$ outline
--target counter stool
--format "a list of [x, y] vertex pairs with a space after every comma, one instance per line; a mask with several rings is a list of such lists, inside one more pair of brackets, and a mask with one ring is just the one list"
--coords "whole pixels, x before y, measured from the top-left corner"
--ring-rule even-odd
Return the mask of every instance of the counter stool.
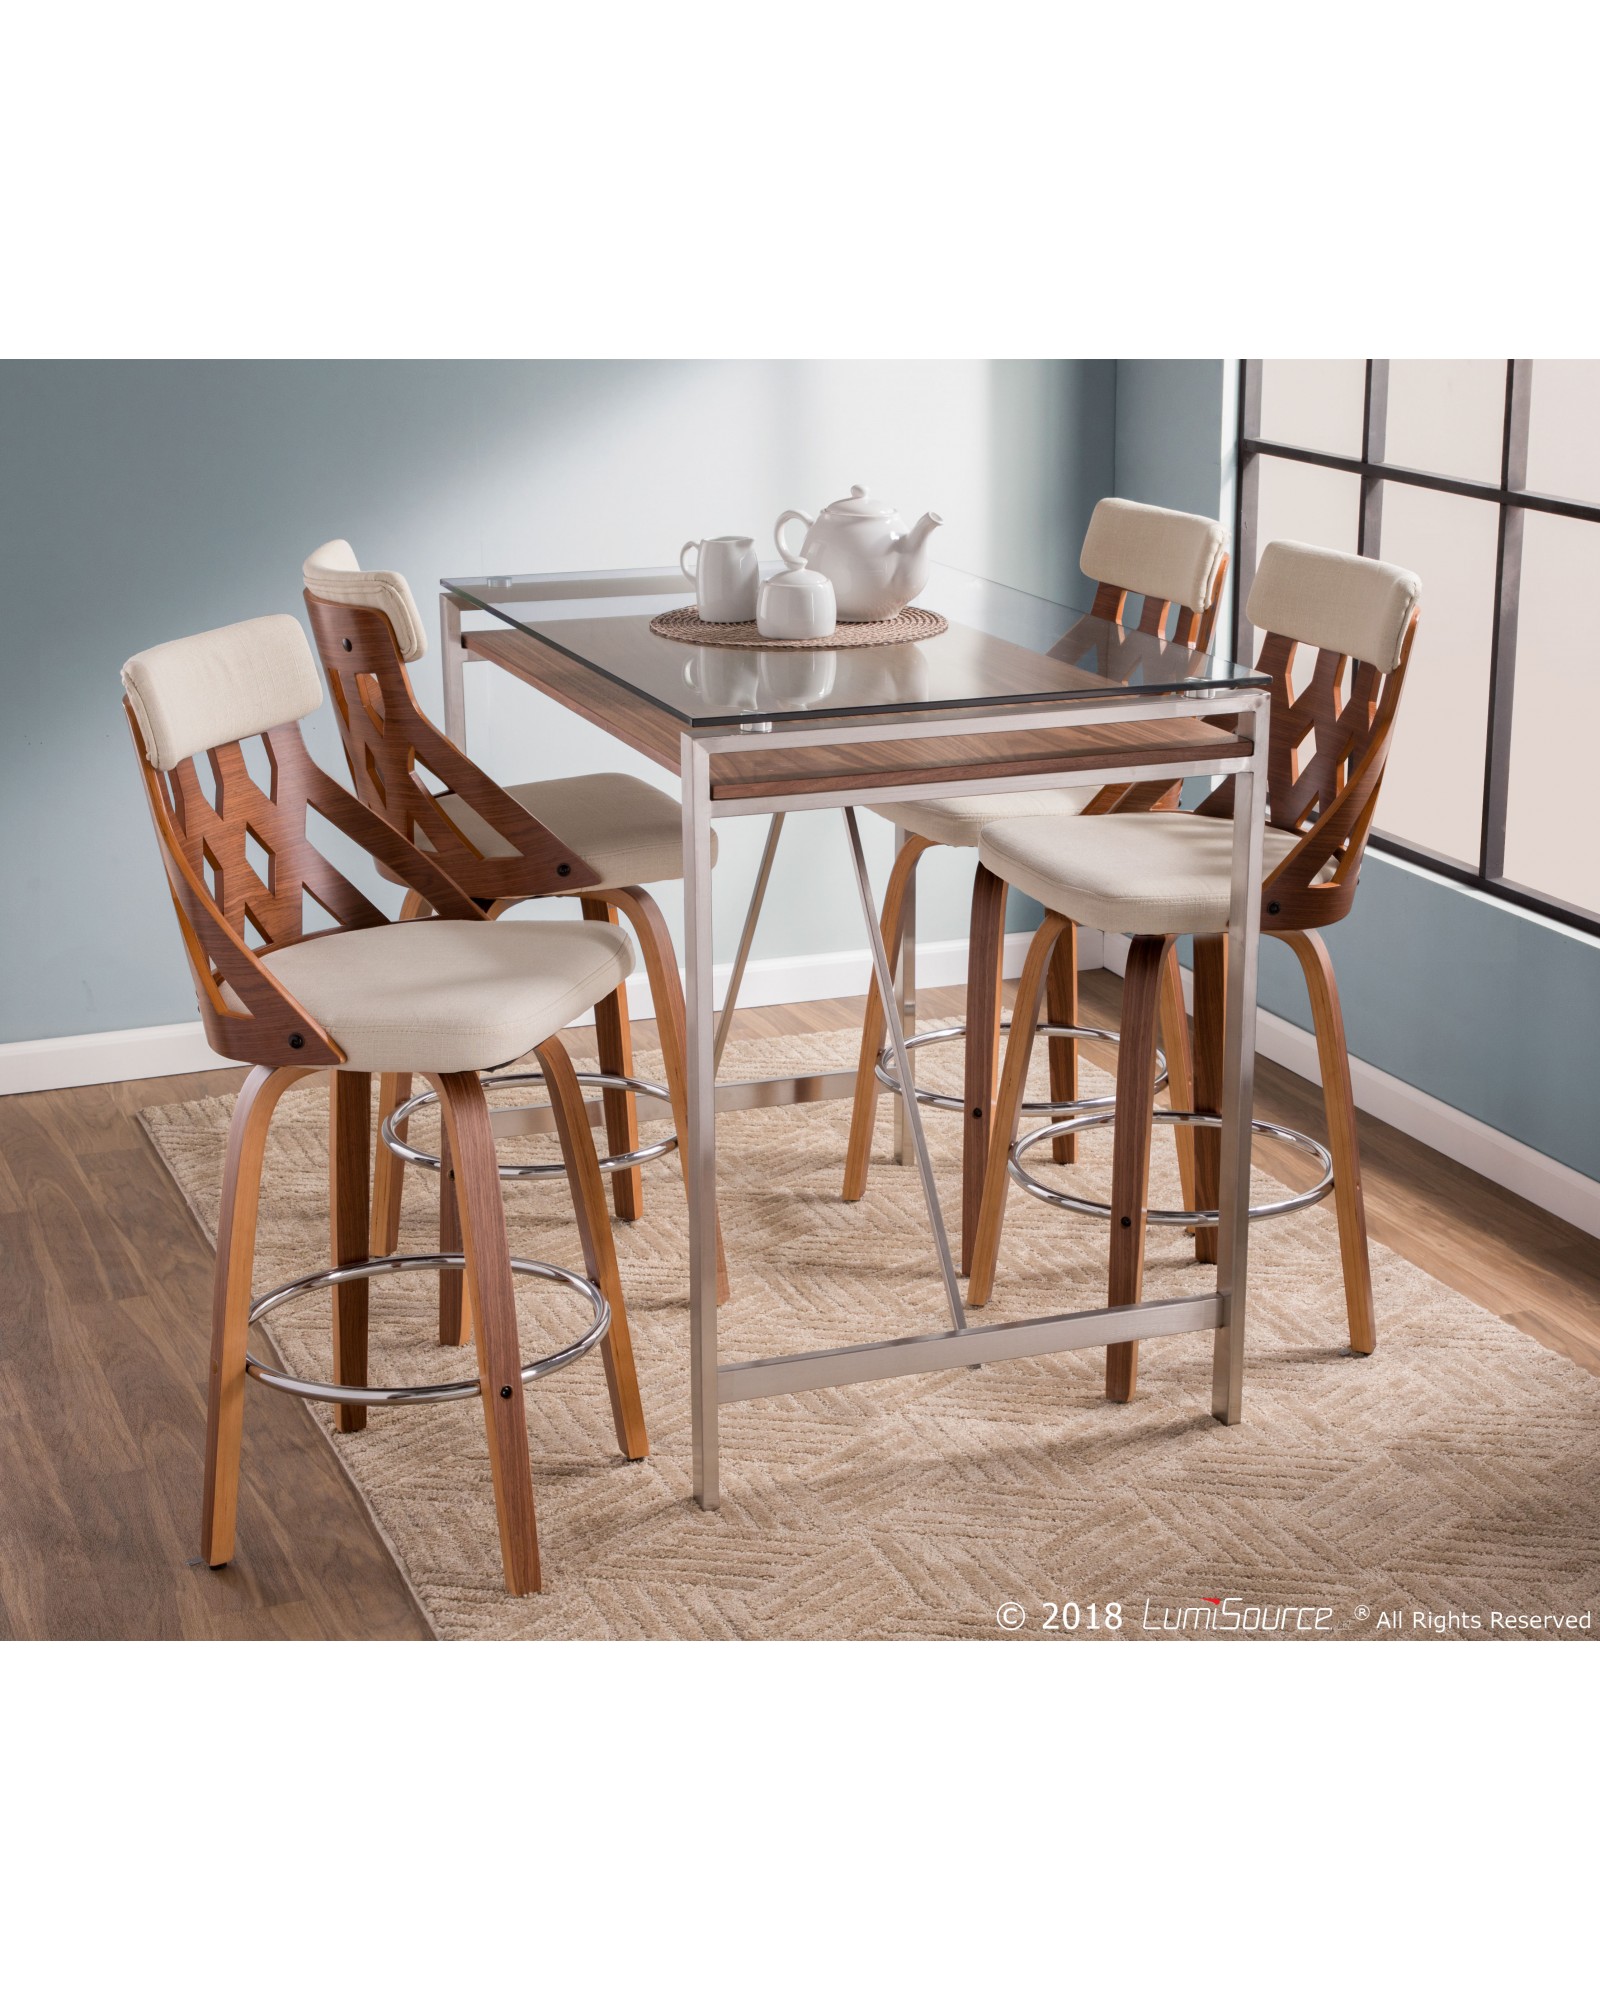
[[[507, 1589], [518, 1595], [541, 1587], [523, 1388], [601, 1347], [619, 1448], [628, 1461], [646, 1456], [648, 1444], [604, 1193], [582, 1098], [558, 1031], [620, 984], [632, 965], [629, 942], [606, 923], [494, 926], [438, 865], [329, 777], [308, 756], [297, 723], [322, 703], [320, 680], [298, 621], [274, 615], [150, 648], [124, 666], [125, 705], [209, 1044], [219, 1055], [253, 1065], [238, 1095], [230, 1127], [218, 1230], [201, 1553], [212, 1568], [234, 1553], [245, 1379], [334, 1406], [339, 1430], [362, 1429], [367, 1406], [482, 1399]], [[433, 1255], [368, 1254], [368, 1175], [372, 1072], [426, 1074], [441, 1105], [462, 1236], [459, 1247]], [[478, 1073], [532, 1048], [547, 1081], [584, 1252], [585, 1275], [510, 1255], [488, 1108]], [[252, 1299], [252, 1267], [263, 1159], [272, 1110], [289, 1086], [320, 1071], [329, 1074], [332, 1266]], [[466, 1282], [476, 1334], [478, 1376], [441, 1386], [377, 1387], [367, 1381], [367, 1290], [372, 1275], [428, 1268]], [[287, 1377], [247, 1353], [248, 1328], [285, 1300], [325, 1287], [333, 1289], [333, 1381]], [[580, 1294], [593, 1312], [578, 1339], [524, 1366], [520, 1354], [512, 1273], [532, 1274]], [[393, 923], [309, 842], [308, 808], [353, 840], [438, 914]], [[268, 772], [258, 783], [244, 749], [248, 738]], [[331, 928], [307, 932], [308, 906], [331, 918]]]
[[[1080, 567], [1096, 587], [1091, 612], [1050, 651], [1055, 658], [1079, 659], [1105, 638], [1104, 622], [1122, 626], [1130, 593], [1143, 598], [1137, 631], [1171, 637], [1175, 645], [1209, 647], [1228, 563], [1221, 524], [1203, 517], [1108, 497], [1096, 505], [1081, 551]], [[1015, 819], [1137, 813], [1176, 807], [1180, 786], [1159, 781], [1000, 795], [920, 799], [873, 808], [897, 828], [897, 851], [879, 921], [891, 964], [899, 960], [914, 896], [914, 873], [922, 855], [935, 846], [978, 848], [985, 829]], [[918, 1088], [919, 1102], [964, 1111], [962, 1272], [970, 1270], [986, 1166], [1000, 1038], [1006, 884], [983, 862], [980, 853], [971, 902], [966, 1021], [962, 1027], [908, 1036], [908, 1048], [964, 1036], [967, 1069], [962, 1100]], [[1076, 932], [1070, 923], [1061, 929], [1046, 985], [1051, 1099], [1027, 1108], [1061, 1118], [1109, 1100], [1078, 1098], [1078, 1040], [1118, 1038], [1078, 1022]], [[869, 986], [859, 1054], [843, 1186], [846, 1201], [858, 1201], [865, 1192], [880, 1084], [898, 1092], [902, 1083], [888, 1067], [881, 1000]], [[1162, 1016], [1173, 1104], [1188, 1106], [1188, 1052], [1181, 986], [1175, 967], [1164, 984]], [[1062, 1130], [1051, 1141], [1059, 1162], [1075, 1158], [1074, 1133]], [[1192, 1150], [1180, 1142], [1186, 1189], [1190, 1183]]]
[[[361, 571], [349, 542], [336, 539], [314, 550], [304, 563], [305, 600], [331, 692], [354, 788], [368, 806], [434, 858], [454, 883], [492, 918], [529, 899], [577, 895], [584, 918], [614, 924], [625, 914], [638, 939], [656, 1011], [666, 1087], [631, 1076], [631, 1033], [624, 987], [601, 996], [594, 1007], [600, 1071], [579, 1081], [602, 1089], [614, 1206], [623, 1221], [642, 1215], [641, 1165], [683, 1145], [687, 1126], [684, 996], [675, 953], [660, 907], [640, 883], [682, 879], [681, 815], [676, 801], [637, 777], [598, 773], [500, 787], [432, 723], [417, 703], [406, 668], [427, 652], [422, 622], [405, 577], [394, 571]], [[405, 1125], [430, 1094], [412, 1095], [410, 1075], [395, 1070], [382, 1077], [373, 1200], [372, 1248], [387, 1253], [396, 1247], [405, 1164], [438, 1170], [442, 1159], [409, 1144]], [[638, 1093], [670, 1101], [676, 1135], [641, 1145], [636, 1103]], [[453, 1345], [464, 1338], [460, 1287], [447, 1282], [441, 1291], [441, 1340]], [[454, 1243], [448, 1179], [441, 1182], [441, 1243]], [[505, 1165], [505, 1178], [537, 1178], [559, 1167]], [[719, 1301], [727, 1302], [728, 1286], [719, 1225], [717, 1259]], [[526, 1084], [528, 1076], [516, 1073], [486, 1080], [490, 1089]], [[404, 914], [416, 915], [424, 900], [412, 895]], [[429, 790], [424, 772], [444, 788]]]
[[[1221, 1083], [1234, 780], [1230, 776], [1193, 811], [1126, 817], [1014, 820], [985, 829], [979, 844], [983, 865], [1046, 907], [1019, 985], [995, 1114], [970, 1285], [971, 1304], [986, 1304], [993, 1287], [1009, 1180], [1054, 1203], [1110, 1220], [1109, 1304], [1140, 1300], [1146, 1223], [1196, 1226], [1196, 1257], [1215, 1262], [1220, 1166]], [[1253, 1216], [1283, 1213], [1334, 1192], [1351, 1348], [1360, 1355], [1375, 1351], [1376, 1336], [1355, 1116], [1345, 1035], [1333, 967], [1319, 931], [1346, 916], [1353, 902], [1418, 617], [1419, 579], [1390, 564], [1281, 541], [1264, 551], [1247, 607], [1248, 620], [1265, 634], [1257, 666], [1271, 681], [1261, 928], [1295, 952], [1309, 989], [1330, 1135], [1328, 1146], [1257, 1123], [1313, 1152], [1324, 1172], [1313, 1190], [1251, 1211]], [[1015, 1140], [1042, 988], [1058, 938], [1074, 921], [1132, 936], [1121, 1007], [1121, 1046], [1114, 1111], [1078, 1115]], [[1195, 936], [1194, 1107], [1152, 1113], [1156, 1011], [1180, 933]], [[1020, 1165], [1023, 1152], [1052, 1132], [1115, 1123], [1111, 1203], [1096, 1203], [1042, 1186]], [[1181, 1210], [1146, 1212], [1152, 1117], [1195, 1127], [1198, 1196]], [[1107, 1395], [1130, 1398], [1136, 1381], [1137, 1343], [1108, 1348]], [[1297, 692], [1294, 668], [1302, 645], [1315, 653]]]

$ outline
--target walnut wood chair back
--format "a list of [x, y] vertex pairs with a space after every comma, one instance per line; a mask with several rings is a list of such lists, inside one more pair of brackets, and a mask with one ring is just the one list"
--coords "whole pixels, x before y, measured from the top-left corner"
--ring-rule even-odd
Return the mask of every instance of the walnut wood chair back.
[[[364, 802], [413, 842], [435, 856], [460, 887], [482, 903], [578, 891], [600, 880], [591, 867], [491, 779], [430, 721], [417, 702], [406, 668], [427, 650], [421, 622], [404, 577], [397, 572], [360, 572], [347, 542], [328, 543], [307, 558], [305, 601], [333, 701], [353, 785]], [[424, 772], [472, 810], [471, 832], [443, 809]]]
[[[1271, 681], [1267, 818], [1274, 828], [1302, 833], [1300, 843], [1273, 869], [1263, 885], [1263, 927], [1279, 932], [1321, 929], [1343, 918], [1352, 906], [1417, 626], [1420, 583], [1415, 574], [1392, 565], [1291, 542], [1274, 542], [1263, 553], [1246, 611], [1250, 622], [1265, 630], [1257, 666]], [[1232, 816], [1234, 782], [1230, 776], [1196, 810], [1202, 816]], [[1311, 655], [1311, 667], [1295, 686], [1302, 649]]]
[[[134, 657], [123, 670], [124, 705], [209, 1045], [220, 1055], [251, 1064], [333, 1067], [345, 1060], [336, 1042], [271, 974], [270, 953], [307, 935], [307, 904], [333, 920], [313, 928], [362, 929], [391, 920], [310, 841], [307, 818], [313, 809], [448, 918], [479, 918], [483, 914], [440, 867], [320, 769], [307, 752], [298, 723], [321, 705], [322, 691], [299, 623], [275, 615], [159, 646]], [[259, 781], [245, 753], [249, 742], [258, 744]]]

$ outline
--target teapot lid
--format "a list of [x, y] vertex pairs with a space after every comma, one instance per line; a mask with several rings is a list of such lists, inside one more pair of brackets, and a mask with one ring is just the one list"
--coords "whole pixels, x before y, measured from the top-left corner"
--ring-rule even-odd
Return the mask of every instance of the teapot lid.
[[829, 503], [822, 511], [826, 516], [837, 517], [883, 519], [888, 517], [895, 511], [872, 500], [866, 488], [860, 485], [852, 485], [849, 497]]

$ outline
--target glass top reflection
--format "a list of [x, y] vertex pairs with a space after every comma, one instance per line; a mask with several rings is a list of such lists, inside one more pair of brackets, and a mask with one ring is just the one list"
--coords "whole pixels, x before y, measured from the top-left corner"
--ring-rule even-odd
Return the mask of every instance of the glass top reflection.
[[814, 650], [696, 645], [657, 635], [648, 628], [658, 613], [693, 604], [693, 589], [676, 569], [443, 579], [443, 587], [465, 606], [482, 610], [648, 700], [690, 728], [909, 711], [973, 708], [1267, 684], [1261, 676], [1224, 656], [1093, 617], [1084, 606], [1056, 603], [937, 564], [915, 602], [949, 620], [946, 632], [914, 643], [860, 647], [817, 646]]

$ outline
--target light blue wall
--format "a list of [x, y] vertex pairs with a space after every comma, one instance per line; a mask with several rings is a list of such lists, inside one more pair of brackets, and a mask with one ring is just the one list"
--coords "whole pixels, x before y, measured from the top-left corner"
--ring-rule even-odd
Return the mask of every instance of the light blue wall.
[[[396, 362], [391, 363], [0, 363], [0, 589], [6, 609], [0, 676], [0, 1042], [192, 1019], [194, 1008], [120, 710], [117, 668], [141, 646], [269, 611], [300, 612], [300, 560], [320, 540], [346, 535], [366, 562], [406, 571], [430, 616], [438, 576], [522, 569], [577, 569], [669, 561], [688, 537], [737, 530], [763, 535], [781, 508], [817, 506], [861, 480], [912, 516], [930, 507], [946, 517], [936, 552], [949, 562], [1045, 595], [1072, 597], [1088, 511], [1113, 482], [1113, 362], [984, 363]], [[478, 669], [470, 691], [472, 748], [504, 780], [608, 767], [667, 777], [492, 669]], [[792, 819], [757, 953], [767, 956], [859, 949], [862, 941], [836, 815]], [[763, 833], [759, 823], [728, 825], [716, 884], [719, 952], [730, 955]], [[971, 858], [942, 853], [923, 868], [922, 936], [964, 936]], [[325, 711], [307, 727], [314, 755], [342, 773], [335, 732]], [[887, 866], [888, 829], [869, 821], [875, 867]], [[418, 672], [419, 691], [437, 706], [436, 664]]]
[[[1591, 1177], [1600, 1178], [1600, 943], [1369, 850], [1352, 915], [1326, 933], [1340, 983], [1352, 1054]], [[1115, 491], [1125, 497], [1217, 515], [1232, 529], [1232, 365], [1213, 360], [1120, 361], [1117, 369]], [[1261, 963], [1261, 1004], [1308, 1029], [1311, 1024], [1303, 981], [1288, 950], [1267, 941]]]

